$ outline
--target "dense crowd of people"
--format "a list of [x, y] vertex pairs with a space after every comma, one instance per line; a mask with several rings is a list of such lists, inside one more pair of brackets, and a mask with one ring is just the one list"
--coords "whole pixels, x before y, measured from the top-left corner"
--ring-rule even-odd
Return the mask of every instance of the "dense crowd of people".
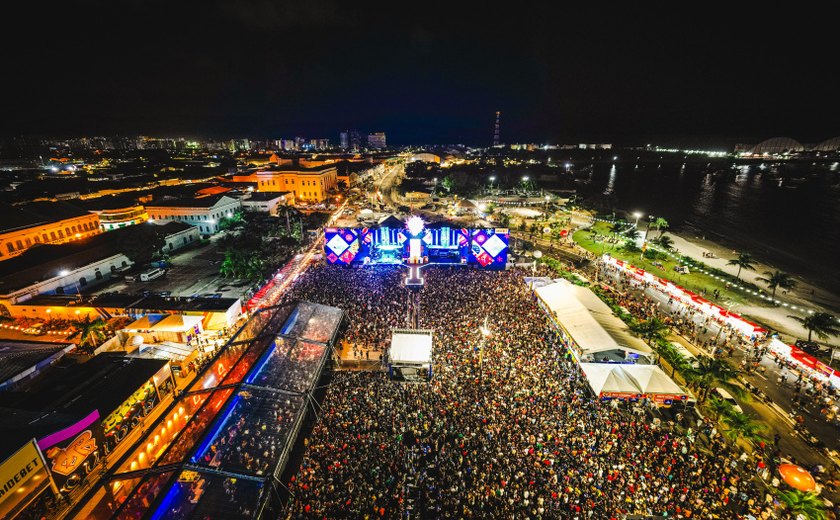
[[293, 292], [299, 298], [344, 308], [350, 317], [352, 338], [360, 342], [387, 342], [392, 327], [404, 327], [412, 314], [417, 326], [434, 330], [434, 377], [428, 383], [412, 384], [393, 382], [382, 372], [337, 372], [327, 391], [321, 414], [308, 438], [300, 468], [287, 484], [292, 495], [287, 518], [425, 518], [619, 519], [631, 513], [682, 518], [769, 518], [773, 500], [751, 482], [758, 468], [746, 458], [731, 453], [719, 435], [707, 435], [701, 448], [697, 438], [633, 415], [623, 407], [596, 398], [536, 302], [519, 271], [489, 272], [460, 268], [425, 268], [426, 283], [415, 301], [402, 283], [404, 272], [393, 268], [345, 269], [321, 265], [305, 275]]

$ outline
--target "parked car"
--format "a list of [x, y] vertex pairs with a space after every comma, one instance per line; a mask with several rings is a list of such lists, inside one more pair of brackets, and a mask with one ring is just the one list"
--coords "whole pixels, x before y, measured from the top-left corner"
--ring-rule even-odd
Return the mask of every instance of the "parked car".
[[819, 344], [813, 341], [803, 340], [796, 340], [795, 345], [798, 348], [810, 354], [817, 354], [822, 348]]
[[740, 413], [743, 413], [743, 410], [732, 395], [726, 390], [720, 387], [716, 387], [713, 391], [719, 398], [731, 404], [733, 409], [734, 410]]
[[681, 274], [689, 274], [689, 270], [687, 266], [679, 265], [673, 267], [674, 271]]

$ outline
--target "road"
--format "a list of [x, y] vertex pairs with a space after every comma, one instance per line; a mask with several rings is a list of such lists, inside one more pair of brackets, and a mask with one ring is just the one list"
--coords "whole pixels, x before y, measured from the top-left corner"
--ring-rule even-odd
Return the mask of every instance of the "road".
[[[782, 437], [780, 444], [781, 451], [789, 453], [805, 465], [826, 464], [826, 458], [815, 450], [806, 445], [802, 439], [794, 433], [792, 426], [791, 412], [802, 413], [807, 429], [833, 450], [840, 450], [837, 423], [830, 424], [819, 417], [819, 407], [814, 405], [804, 410], [793, 402], [794, 392], [792, 386], [795, 377], [789, 370], [776, 366], [769, 354], [762, 358], [760, 364], [767, 371], [763, 374], [758, 371], [747, 374], [742, 373], [743, 379], [763, 392], [769, 397], [769, 403], [764, 402], [753, 394], [752, 399], [739, 402], [744, 410], [760, 417], [770, 426], [769, 437], [778, 432]], [[695, 320], [701, 330], [705, 326], [707, 332], [701, 333], [696, 343], [682, 336], [676, 336], [672, 338], [688, 348], [692, 353], [712, 356], [712, 353], [705, 349], [702, 344], [713, 340], [721, 333], [720, 328], [713, 320], [707, 324], [698, 316]], [[630, 289], [637, 296], [643, 293], [659, 305], [659, 310], [670, 316], [676, 316], [683, 306], [677, 301], [670, 302], [667, 295], [650, 287], [644, 289]], [[742, 348], [736, 348], [730, 360], [737, 366], [749, 354]], [[788, 376], [788, 384], [781, 386], [777, 382], [779, 377], [784, 374]], [[608, 283], [614, 284], [620, 275], [610, 275]]]

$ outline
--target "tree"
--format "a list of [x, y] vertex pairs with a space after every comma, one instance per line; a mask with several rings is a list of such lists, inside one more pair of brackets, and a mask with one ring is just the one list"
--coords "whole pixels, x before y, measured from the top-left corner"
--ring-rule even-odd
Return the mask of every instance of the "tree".
[[165, 243], [164, 235], [159, 230], [155, 224], [148, 223], [132, 226], [123, 230], [114, 231], [113, 233], [119, 233], [116, 238], [118, 248], [122, 252], [137, 265], [145, 265], [160, 256]]
[[621, 246], [621, 250], [628, 253], [640, 253], [641, 249], [636, 245], [634, 241], [628, 240]]
[[769, 271], [764, 272], [765, 277], [757, 277], [758, 280], [768, 285], [768, 287], [772, 289], [772, 295], [775, 299], [775, 294], [778, 287], [785, 289], [791, 289], [795, 286], [795, 282], [789, 274], [777, 270], [773, 272]]
[[669, 224], [667, 220], [661, 217], [657, 217], [655, 221], [653, 222], [652, 226], [657, 229], [660, 233], [661, 238], [664, 233], [665, 229], [669, 228]]
[[808, 332], [808, 340], [810, 342], [814, 333], [821, 339], [827, 339], [831, 336], [835, 336], [840, 334], [840, 327], [835, 317], [828, 313], [820, 312], [805, 317], [801, 317], [793, 315], [788, 316], [799, 322]]
[[442, 188], [446, 189], [447, 193], [450, 193], [454, 186], [455, 182], [453, 176], [450, 174], [445, 177], [441, 182]]
[[756, 270], [754, 265], [755, 261], [750, 253], [740, 253], [736, 259], [733, 259], [727, 262], [727, 265], [731, 265], [739, 267], [736, 276], [736, 280], [740, 280], [740, 274], [742, 269], [751, 270]]
[[666, 250], [671, 250], [674, 245], [673, 240], [669, 237], [665, 235], [660, 235], [660, 236], [652, 240], [653, 243]]
[[231, 217], [222, 217], [219, 222], [219, 228], [222, 230], [235, 229], [239, 228], [244, 227], [244, 218], [242, 212], [237, 211], [233, 213]]
[[765, 438], [760, 434], [767, 429], [765, 426], [757, 422], [749, 416], [733, 409], [728, 413], [724, 414], [722, 419], [724, 424], [728, 427], [723, 433], [726, 437], [735, 442], [741, 437], [750, 441], [759, 441]]
[[70, 321], [70, 325], [77, 331], [69, 338], [79, 337], [78, 344], [79, 348], [84, 352], [91, 353], [105, 340], [107, 324], [100, 318], [92, 319], [88, 313], [84, 318]]
[[718, 419], [731, 413], [734, 411], [732, 404], [727, 401], [722, 399], [715, 396], [712, 396], [709, 400], [709, 407], [714, 416], [715, 419]]
[[651, 318], [634, 324], [631, 328], [632, 331], [649, 342], [657, 343], [664, 340], [670, 330], [670, 327], [658, 318]]
[[736, 379], [737, 373], [727, 362], [719, 358], [712, 358], [705, 356], [701, 356], [696, 366], [691, 368], [691, 370], [686, 374], [688, 379], [697, 387], [703, 391], [700, 394], [700, 401], [703, 402], [707, 399], [712, 389], [719, 386], [728, 390], [733, 394], [740, 397], [744, 397], [745, 393], [741, 387], [731, 382]]
[[777, 495], [781, 502], [785, 504], [786, 509], [795, 517], [801, 515], [810, 520], [825, 520], [827, 516], [825, 503], [821, 498], [813, 493], [792, 489], [790, 490], [779, 491]]

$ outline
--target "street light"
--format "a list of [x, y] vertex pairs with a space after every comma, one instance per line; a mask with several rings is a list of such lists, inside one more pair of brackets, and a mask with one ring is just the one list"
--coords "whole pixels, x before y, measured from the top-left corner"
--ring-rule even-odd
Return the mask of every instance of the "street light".
[[634, 212], [633, 215], [635, 218], [635, 220], [634, 227], [638, 228], [638, 221], [643, 215], [642, 213], [638, 212]]
[[488, 327], [488, 318], [486, 315], [483, 325], [479, 327], [479, 331], [482, 336], [479, 353], [479, 367], [480, 373], [483, 372], [483, 353], [484, 347], [486, 340], [490, 335], [490, 331]]

